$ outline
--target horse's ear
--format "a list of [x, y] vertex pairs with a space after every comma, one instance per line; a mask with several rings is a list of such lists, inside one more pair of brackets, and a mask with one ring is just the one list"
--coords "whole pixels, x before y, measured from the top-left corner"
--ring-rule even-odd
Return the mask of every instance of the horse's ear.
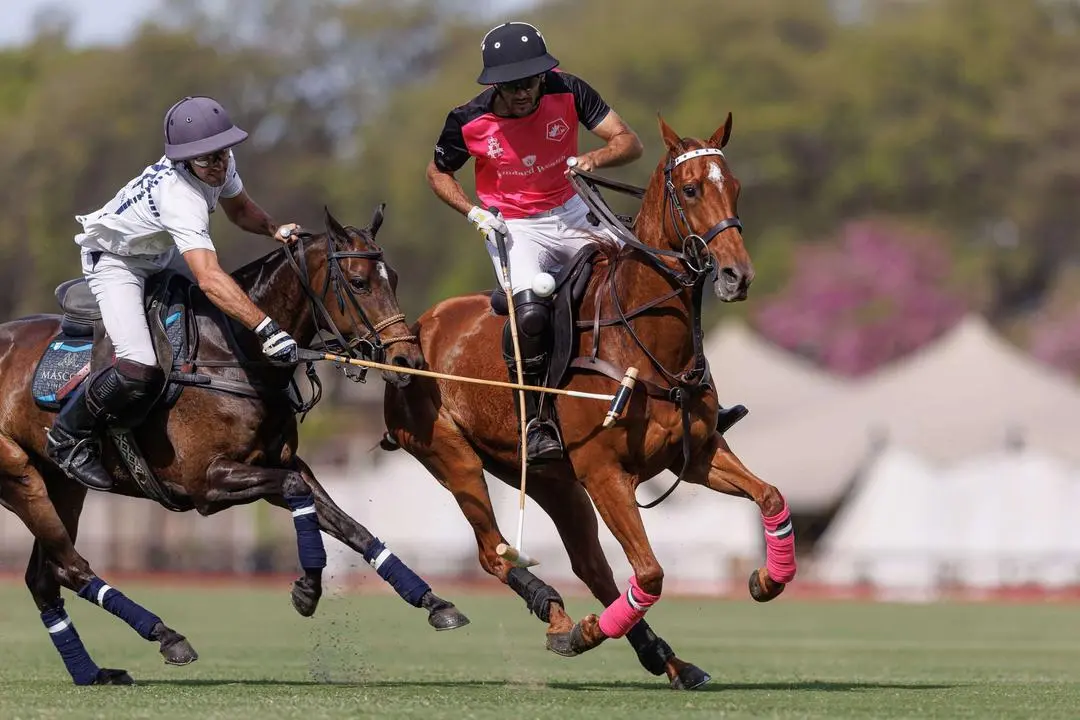
[[324, 206], [324, 210], [325, 216], [324, 220], [326, 228], [331, 238], [338, 241], [347, 241], [348, 236], [343, 227], [330, 212], [328, 207]]
[[722, 148], [726, 146], [730, 138], [732, 126], [732, 114], [729, 112], [723, 125], [715, 131], [708, 142], [715, 147]]
[[383, 222], [386, 203], [380, 203], [375, 210], [369, 227], [371, 238], [374, 239]]
[[669, 151], [674, 150], [681, 142], [681, 138], [664, 120], [661, 114], [658, 111], [657, 115], [658, 123], [661, 135], [666, 146]]

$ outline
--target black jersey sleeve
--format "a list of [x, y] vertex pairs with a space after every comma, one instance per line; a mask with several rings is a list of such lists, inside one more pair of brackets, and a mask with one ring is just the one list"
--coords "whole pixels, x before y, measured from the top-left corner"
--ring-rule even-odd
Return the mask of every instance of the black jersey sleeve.
[[591, 130], [601, 123], [608, 114], [611, 108], [597, 91], [585, 81], [569, 73], [563, 72], [559, 74], [574, 96], [575, 107], [580, 121], [587, 129]]
[[470, 157], [464, 138], [461, 121], [456, 110], [448, 113], [445, 124], [434, 149], [434, 162], [437, 168], [445, 172], [455, 172], [465, 165]]

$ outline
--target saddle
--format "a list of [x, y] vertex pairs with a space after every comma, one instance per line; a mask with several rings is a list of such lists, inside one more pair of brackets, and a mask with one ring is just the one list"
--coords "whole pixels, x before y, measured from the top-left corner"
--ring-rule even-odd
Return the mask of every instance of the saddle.
[[[84, 278], [76, 278], [60, 284], [54, 292], [63, 313], [59, 331], [46, 348], [36, 367], [32, 390], [35, 401], [42, 409], [56, 411], [90, 373], [111, 364], [114, 354], [113, 345], [104, 330], [100, 309]], [[183, 368], [176, 360], [186, 360], [189, 346], [187, 314], [192, 283], [182, 275], [164, 271], [146, 282], [145, 308], [158, 363], [168, 379], [157, 402], [172, 405], [179, 397], [184, 385], [174, 382], [174, 372]]]
[[[88, 376], [113, 362], [114, 350], [112, 342], [106, 334], [97, 302], [83, 278], [75, 278], [56, 287], [55, 295], [63, 313], [59, 331], [46, 347], [36, 367], [31, 389], [36, 404], [46, 410], [57, 411]], [[192, 283], [184, 276], [170, 272], [163, 272], [147, 281], [145, 295], [145, 310], [157, 359], [166, 379], [153, 405], [170, 407], [177, 401], [185, 385], [190, 339], [194, 321], [190, 319]], [[130, 431], [109, 427], [107, 434], [117, 450], [123, 465], [145, 496], [173, 511], [184, 511], [191, 508], [190, 501], [176, 497], [163, 485], [150, 468]]]
[[[558, 387], [562, 382], [578, 349], [577, 313], [592, 275], [594, 260], [601, 250], [594, 244], [588, 244], [577, 252], [555, 277], [555, 290], [553, 294], [552, 345], [546, 383], [547, 387]], [[490, 303], [493, 313], [500, 316], [507, 316], [509, 312], [505, 291], [500, 288], [491, 292]]]

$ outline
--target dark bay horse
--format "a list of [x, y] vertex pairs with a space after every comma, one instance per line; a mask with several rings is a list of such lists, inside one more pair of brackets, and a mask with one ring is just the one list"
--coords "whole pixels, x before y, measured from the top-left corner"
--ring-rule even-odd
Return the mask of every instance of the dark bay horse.
[[[762, 511], [768, 563], [750, 576], [751, 595], [760, 602], [774, 599], [795, 575], [794, 541], [785, 501], [776, 488], [760, 480], [743, 465], [717, 430], [718, 403], [701, 349], [700, 308], [702, 289], [710, 280], [721, 301], [744, 300], [754, 275], [737, 216], [739, 186], [722, 153], [731, 133], [731, 116], [707, 141], [680, 137], [659, 117], [665, 152], [644, 191], [640, 211], [622, 246], [603, 240], [577, 316], [577, 342], [561, 386], [585, 392], [612, 393], [630, 365], [640, 369], [639, 381], [625, 415], [612, 429], [601, 429], [606, 405], [560, 395], [555, 401], [568, 458], [530, 467], [527, 492], [555, 522], [575, 573], [607, 609], [575, 623], [566, 614], [560, 594], [529, 571], [500, 557], [495, 548], [506, 541], [495, 520], [483, 470], [517, 486], [519, 435], [511, 391], [445, 380], [417, 380], [406, 387], [387, 386], [384, 411], [388, 429], [383, 448], [402, 447], [416, 457], [454, 497], [475, 531], [481, 566], [515, 590], [547, 627], [547, 648], [569, 657], [595, 647], [608, 637], [627, 637], [645, 668], [657, 676], [666, 673], [674, 688], [693, 688], [708, 681], [709, 675], [681, 659], [641, 618], [662, 593], [663, 571], [649, 544], [635, 498], [636, 486], [667, 469], [718, 492], [751, 499]], [[430, 368], [441, 373], [495, 379], [506, 376], [500, 349], [504, 320], [492, 311], [489, 293], [443, 300], [422, 316], [414, 328]], [[621, 595], [600, 546], [592, 503], [624, 550], [634, 573], [628, 589]]]
[[[157, 484], [160, 502], [176, 511], [195, 510], [204, 515], [261, 499], [292, 510], [303, 576], [293, 585], [292, 604], [303, 617], [313, 615], [321, 595], [326, 556], [320, 531], [326, 532], [361, 554], [405, 600], [428, 611], [428, 621], [439, 630], [457, 628], [469, 622], [454, 606], [439, 597], [374, 535], [336, 506], [296, 452], [298, 396], [293, 367], [274, 366], [263, 359], [257, 337], [229, 321], [196, 287], [180, 283], [191, 349], [181, 368], [163, 367], [172, 385], [184, 387], [172, 403], [158, 402], [139, 426], [131, 431]], [[88, 654], [64, 609], [61, 585], [123, 619], [144, 638], [158, 643], [167, 664], [185, 664], [198, 658], [186, 639], [154, 615], [99, 578], [74, 546], [86, 489], [68, 478], [48, 460], [43, 448], [52, 413], [38, 406], [31, 389], [37, 363], [62, 327], [61, 316], [39, 315], [0, 324], [0, 501], [20, 517], [35, 538], [25, 580], [51, 637], [76, 684], [127, 684], [133, 681], [124, 671], [98, 668]], [[369, 228], [342, 227], [327, 211], [325, 234], [301, 234], [293, 246], [280, 248], [232, 274], [241, 287], [303, 347], [310, 344], [319, 332], [330, 335], [345, 353], [354, 348], [399, 367], [418, 367], [424, 360], [395, 300], [396, 277], [374, 239], [383, 215], [381, 206]], [[114, 492], [139, 497], [148, 495], [110, 442], [103, 442], [103, 460], [116, 480]], [[109, 362], [111, 351], [99, 327], [94, 347], [94, 363]], [[386, 372], [387, 382], [405, 384], [409, 376]]]

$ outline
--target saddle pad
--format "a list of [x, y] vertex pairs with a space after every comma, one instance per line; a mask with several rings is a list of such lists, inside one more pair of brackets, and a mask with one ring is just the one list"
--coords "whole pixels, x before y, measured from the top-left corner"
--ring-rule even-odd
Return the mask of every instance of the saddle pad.
[[[93, 346], [90, 338], [77, 336], [73, 337], [61, 331], [47, 346], [36, 368], [32, 384], [32, 394], [37, 405], [45, 410], [56, 411], [62, 407], [64, 401], [78, 386], [89, 373]], [[187, 340], [183, 322], [184, 306], [178, 297], [170, 306], [163, 320], [164, 328], [175, 358], [185, 357]]]
[[32, 383], [32, 394], [39, 407], [48, 410], [59, 410], [64, 399], [74, 389], [89, 372], [93, 345], [89, 338], [68, 336], [61, 331], [48, 345], [37, 365]]

